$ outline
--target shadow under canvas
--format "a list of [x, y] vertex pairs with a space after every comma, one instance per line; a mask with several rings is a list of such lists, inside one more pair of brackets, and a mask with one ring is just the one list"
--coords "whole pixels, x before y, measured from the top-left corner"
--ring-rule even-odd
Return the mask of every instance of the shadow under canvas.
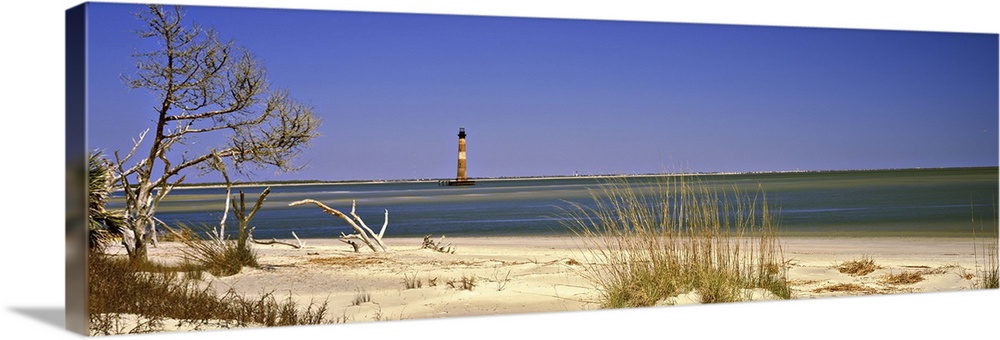
[[51, 326], [63, 329], [65, 328], [65, 323], [66, 309], [59, 307], [11, 307], [10, 310], [17, 313], [33, 318]]

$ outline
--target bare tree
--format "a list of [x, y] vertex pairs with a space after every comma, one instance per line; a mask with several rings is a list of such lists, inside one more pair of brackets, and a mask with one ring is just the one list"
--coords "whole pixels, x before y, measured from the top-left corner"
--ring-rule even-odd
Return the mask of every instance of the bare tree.
[[[155, 40], [155, 49], [137, 54], [137, 72], [132, 76], [122, 77], [131, 88], [150, 90], [159, 101], [153, 107], [155, 126], [139, 135], [131, 151], [124, 155], [115, 154], [118, 165], [117, 183], [125, 188], [126, 209], [130, 226], [123, 234], [124, 245], [133, 259], [146, 259], [146, 244], [155, 244], [155, 211], [160, 201], [192, 171], [211, 171], [230, 166], [245, 174], [268, 166], [283, 171], [297, 170], [289, 163], [316, 134], [319, 121], [313, 114], [312, 109], [290, 98], [286, 92], [270, 90], [264, 67], [249, 51], [234, 47], [233, 42], [222, 42], [213, 30], [182, 23], [184, 14], [180, 7], [166, 8], [150, 5], [136, 17], [145, 23], [145, 29], [137, 33], [141, 38]], [[199, 150], [193, 146], [207, 144], [213, 146]], [[150, 138], [147, 150], [143, 141]]]

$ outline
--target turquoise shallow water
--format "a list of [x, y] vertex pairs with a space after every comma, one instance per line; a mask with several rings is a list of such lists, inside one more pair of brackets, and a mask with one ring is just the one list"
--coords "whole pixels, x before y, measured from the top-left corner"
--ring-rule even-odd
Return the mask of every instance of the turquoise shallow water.
[[[969, 236], [996, 233], [996, 207], [998, 187], [998, 168], [932, 169], [709, 175], [697, 175], [702, 184], [721, 191], [739, 190], [751, 194], [763, 190], [773, 211], [778, 213], [781, 232], [786, 235], [829, 236]], [[290, 238], [293, 230], [301, 238], [328, 238], [352, 231], [345, 222], [323, 213], [314, 206], [287, 207], [287, 203], [306, 198], [315, 199], [346, 213], [350, 210], [352, 200], [357, 200], [357, 212], [374, 228], [381, 226], [385, 209], [389, 210], [388, 236], [421, 236], [425, 235], [470, 236], [550, 235], [570, 233], [561, 221], [567, 218], [566, 210], [573, 203], [588, 205], [593, 203], [590, 192], [608, 182], [609, 178], [558, 178], [554, 179], [482, 180], [470, 187], [441, 187], [435, 181], [398, 183], [293, 185], [273, 187], [263, 208], [253, 221], [256, 238]], [[182, 222], [191, 225], [216, 225], [221, 217], [225, 196], [224, 188], [183, 188], [175, 190], [160, 207], [157, 217], [168, 223]], [[638, 190], [655, 190], [665, 177], [619, 177]], [[247, 203], [251, 204], [264, 186], [241, 187], [247, 194]]]

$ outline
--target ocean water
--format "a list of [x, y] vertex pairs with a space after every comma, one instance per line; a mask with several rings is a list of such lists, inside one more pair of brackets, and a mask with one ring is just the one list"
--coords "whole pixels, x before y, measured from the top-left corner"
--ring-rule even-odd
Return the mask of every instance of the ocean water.
[[[612, 180], [626, 180], [637, 191], [657, 190], [667, 177], [655, 176], [625, 176], [617, 178], [577, 178], [498, 180], [479, 180], [475, 186], [457, 187], [438, 186], [437, 181], [300, 185], [274, 185], [262, 208], [252, 222], [257, 239], [290, 238], [293, 230], [300, 238], [332, 238], [352, 231], [347, 223], [323, 212], [314, 205], [288, 207], [289, 202], [311, 198], [346, 213], [350, 212], [352, 200], [357, 202], [357, 212], [376, 232], [382, 224], [385, 210], [389, 211], [387, 236], [475, 236], [550, 235], [571, 233], [564, 223], [573, 204], [593, 206], [591, 193]], [[710, 175], [695, 175], [700, 183], [719, 192], [739, 191], [751, 195], [765, 194], [772, 213], [776, 213], [782, 235], [831, 236], [952, 236], [996, 235], [998, 179], [998, 168], [927, 169]], [[183, 223], [190, 226], [217, 225], [222, 215], [225, 196], [225, 188], [182, 188], [174, 190], [159, 207], [157, 217], [168, 224]], [[251, 206], [264, 186], [239, 187], [246, 193], [246, 205]]]

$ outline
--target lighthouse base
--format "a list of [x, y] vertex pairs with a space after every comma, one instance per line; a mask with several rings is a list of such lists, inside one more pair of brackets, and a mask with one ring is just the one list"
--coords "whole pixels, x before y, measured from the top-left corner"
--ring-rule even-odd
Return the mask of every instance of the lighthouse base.
[[475, 185], [476, 181], [462, 180], [441, 180], [443, 181], [439, 181], [439, 185], [444, 186], [471, 186]]

